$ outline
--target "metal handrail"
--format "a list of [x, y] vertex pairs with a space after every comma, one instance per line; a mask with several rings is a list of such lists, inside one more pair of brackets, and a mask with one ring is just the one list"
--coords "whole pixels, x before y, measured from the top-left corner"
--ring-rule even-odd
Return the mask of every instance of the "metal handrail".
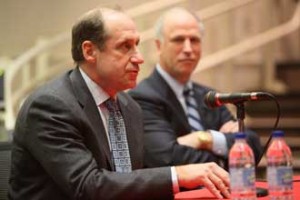
[[[210, 18], [215, 17], [219, 15], [234, 9], [236, 9], [242, 6], [243, 6], [258, 0], [242, 0], [244, 1], [238, 0], [228, 0], [223, 2], [212, 6], [201, 10], [195, 13], [200, 16], [201, 20], [206, 20]], [[155, 30], [152, 28], [146, 30], [141, 33], [141, 42], [145, 42], [149, 40], [154, 38], [155, 34]]]
[[127, 13], [133, 18], [135, 18], [149, 13], [169, 7], [177, 4], [183, 2], [187, 1], [185, 0], [171, 0], [173, 1], [167, 0], [156, 0], [154, 1], [148, 2], [135, 7], [127, 10], [126, 13]]
[[14, 61], [12, 62], [7, 70], [5, 70], [4, 82], [5, 88], [4, 92], [5, 110], [6, 119], [5, 120], [5, 125], [7, 129], [11, 129], [14, 125], [15, 121], [14, 110], [14, 102], [12, 96], [13, 91], [12, 90], [12, 84], [14, 79], [13, 79], [15, 75], [19, 71], [21, 70], [22, 66], [29, 62], [35, 57], [41, 53], [42, 53], [57, 46], [57, 45], [70, 38], [69, 34], [63, 33], [53, 38], [53, 39], [43, 43], [39, 43], [35, 46], [27, 51]]
[[262, 46], [268, 43], [278, 39], [290, 33], [295, 31], [300, 28], [300, 1], [296, 7], [293, 17], [287, 22], [283, 24], [268, 30], [264, 32], [249, 38], [237, 44], [233, 45], [229, 47], [212, 54], [203, 57], [194, 72], [195, 73], [211, 68], [231, 59], [239, 55], [257, 48]]

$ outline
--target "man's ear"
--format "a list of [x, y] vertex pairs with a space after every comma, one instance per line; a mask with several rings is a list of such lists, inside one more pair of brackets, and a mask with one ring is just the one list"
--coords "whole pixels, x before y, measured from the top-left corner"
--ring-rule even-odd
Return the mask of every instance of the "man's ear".
[[82, 47], [83, 56], [87, 62], [94, 63], [96, 62], [96, 54], [97, 49], [95, 45], [90, 41], [85, 41], [83, 42], [81, 47]]
[[157, 50], [160, 50], [161, 46], [161, 41], [159, 39], [155, 39], [155, 43]]

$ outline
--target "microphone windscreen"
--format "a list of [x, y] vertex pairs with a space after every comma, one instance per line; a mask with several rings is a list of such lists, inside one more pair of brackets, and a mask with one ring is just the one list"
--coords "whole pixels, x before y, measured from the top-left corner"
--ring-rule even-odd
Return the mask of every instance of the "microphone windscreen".
[[216, 92], [214, 91], [209, 91], [205, 96], [204, 101], [207, 106], [211, 108], [217, 107], [218, 105], [216, 103], [216, 97], [215, 99]]

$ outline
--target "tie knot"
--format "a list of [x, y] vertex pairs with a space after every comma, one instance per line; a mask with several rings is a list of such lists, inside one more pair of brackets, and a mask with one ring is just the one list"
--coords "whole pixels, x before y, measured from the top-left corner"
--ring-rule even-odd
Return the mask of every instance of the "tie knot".
[[185, 86], [183, 91], [183, 95], [186, 97], [191, 96], [193, 96], [193, 89], [187, 86]]
[[116, 100], [114, 100], [110, 98], [104, 102], [105, 106], [107, 107], [108, 111], [113, 112], [115, 112], [119, 110]]

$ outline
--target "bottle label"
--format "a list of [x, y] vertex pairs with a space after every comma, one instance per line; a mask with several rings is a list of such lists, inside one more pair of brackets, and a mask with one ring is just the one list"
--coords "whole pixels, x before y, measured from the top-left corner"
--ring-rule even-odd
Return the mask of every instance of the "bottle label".
[[293, 174], [292, 167], [290, 166], [279, 166], [275, 167], [273, 166], [269, 166], [267, 172], [268, 182], [269, 186], [282, 187], [292, 187], [293, 178]]
[[231, 188], [255, 188], [255, 172], [254, 167], [249, 167], [247, 168], [230, 168], [230, 178]]

